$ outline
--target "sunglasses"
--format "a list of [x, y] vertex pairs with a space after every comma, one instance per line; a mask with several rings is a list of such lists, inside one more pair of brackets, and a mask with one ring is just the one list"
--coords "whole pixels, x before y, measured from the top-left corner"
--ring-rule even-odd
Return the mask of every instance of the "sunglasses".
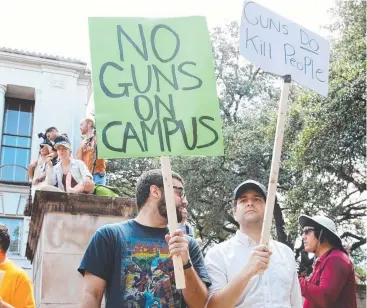
[[173, 188], [179, 191], [179, 196], [183, 201], [186, 197], [186, 194], [184, 188], [182, 187], [177, 186], [173, 186]]
[[309, 232], [316, 230], [312, 227], [305, 227], [303, 230], [303, 235], [305, 235], [309, 234]]

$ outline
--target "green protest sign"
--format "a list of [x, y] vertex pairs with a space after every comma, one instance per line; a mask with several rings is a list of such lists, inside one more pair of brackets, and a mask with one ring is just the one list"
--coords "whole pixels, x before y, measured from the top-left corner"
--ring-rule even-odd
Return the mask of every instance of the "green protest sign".
[[223, 155], [223, 144], [220, 115], [214, 73], [212, 50], [205, 17], [190, 17], [163, 19], [125, 18], [97, 18], [89, 18], [90, 45], [99, 158], [109, 158], [190, 155], [214, 156]]

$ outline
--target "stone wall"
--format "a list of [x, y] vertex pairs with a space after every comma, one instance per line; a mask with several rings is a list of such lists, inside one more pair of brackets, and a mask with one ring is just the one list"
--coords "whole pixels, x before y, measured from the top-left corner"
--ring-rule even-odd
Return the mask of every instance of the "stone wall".
[[104, 197], [82, 194], [71, 194], [51, 192], [37, 192], [34, 203], [27, 211], [31, 216], [30, 229], [27, 248], [27, 256], [33, 263], [33, 277], [36, 307], [46, 307], [50, 308], [63, 307], [74, 308], [79, 307], [80, 297], [82, 289], [82, 276], [76, 271], [86, 247], [95, 231], [100, 227], [107, 224], [121, 222], [127, 219], [132, 215], [134, 208], [134, 200], [128, 198]]

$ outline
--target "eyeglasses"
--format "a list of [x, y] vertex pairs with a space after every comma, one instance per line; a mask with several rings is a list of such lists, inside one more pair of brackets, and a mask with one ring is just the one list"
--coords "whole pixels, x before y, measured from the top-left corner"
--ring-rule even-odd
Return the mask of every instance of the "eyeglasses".
[[173, 186], [173, 188], [179, 191], [179, 196], [183, 201], [186, 197], [186, 194], [184, 188], [185, 187]]
[[306, 235], [310, 232], [316, 230], [312, 227], [305, 227], [303, 230], [303, 235]]

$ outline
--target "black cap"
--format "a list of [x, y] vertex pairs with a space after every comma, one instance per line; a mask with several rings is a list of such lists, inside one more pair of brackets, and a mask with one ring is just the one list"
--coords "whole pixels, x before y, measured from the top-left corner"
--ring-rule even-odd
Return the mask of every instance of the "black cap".
[[258, 182], [253, 180], [247, 180], [238, 185], [234, 191], [234, 198], [236, 201], [245, 190], [252, 189], [259, 192], [263, 195], [263, 196], [266, 201], [267, 194], [267, 190], [265, 186]]

